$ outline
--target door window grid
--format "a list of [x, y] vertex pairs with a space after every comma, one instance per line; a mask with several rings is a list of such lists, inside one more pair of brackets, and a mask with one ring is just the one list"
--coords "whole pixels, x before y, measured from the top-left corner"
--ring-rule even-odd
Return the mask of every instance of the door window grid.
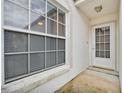
[[96, 41], [95, 45], [96, 49], [95, 47], [96, 51], [95, 53], [96, 57], [106, 58], [110, 58], [110, 28], [108, 25], [107, 27], [97, 28], [95, 30], [95, 43]]
[[[54, 21], [55, 22], [57, 23], [57, 27], [58, 29], [58, 24], [66, 25], [65, 24], [65, 23], [58, 22], [58, 14], [57, 17], [57, 21], [46, 16], [48, 15], [44, 14], [46, 15], [39, 14], [41, 13], [35, 12], [35, 11], [30, 9], [31, 5], [30, 6], [31, 1], [29, 1], [29, 19], [31, 19], [31, 16], [30, 15], [32, 12], [38, 15], [40, 15], [46, 18], [44, 19], [47, 19], [47, 20], [45, 20], [45, 28], [47, 28], [47, 29], [43, 29], [46, 31], [44, 32], [39, 32], [41, 33], [45, 33], [47, 34], [42, 35], [38, 35], [34, 33], [32, 35], [31, 32], [29, 31], [35, 31], [37, 30], [32, 30], [31, 27], [31, 23], [30, 25], [31, 20], [29, 20], [29, 24], [28, 27], [29, 27], [27, 31], [30, 32], [30, 33], [25, 32], [27, 33], [23, 33], [26, 34], [27, 38], [27, 41], [28, 47], [27, 51], [22, 51], [16, 52], [18, 51], [10, 52], [5, 52], [5, 58], [6, 60], [6, 56], [21, 55], [27, 55], [28, 61], [27, 60], [28, 66], [28, 72], [25, 74], [19, 75], [19, 77], [17, 76], [12, 77], [8, 78], [7, 77], [6, 75], [6, 82], [9, 82], [15, 80], [17, 77], [17, 79], [23, 77], [23, 76], [27, 76], [33, 73], [41, 71], [46, 70], [53, 67], [58, 66], [65, 63], [65, 59], [64, 60], [64, 62], [60, 61], [62, 60], [63, 60], [63, 59], [59, 57], [61, 52], [62, 57], [63, 55], [62, 53], [64, 53], [64, 56], [65, 56], [65, 44], [64, 45], [64, 49], [60, 49], [56, 48], [58, 47], [58, 44], [59, 40], [63, 40], [64, 42], [65, 43], [65, 36], [63, 35], [64, 36], [59, 36], [59, 34], [53, 35], [50, 34], [51, 35], [46, 35], [50, 33], [47, 33], [48, 26], [48, 25], [47, 23], [46, 25], [48, 19]], [[31, 51], [31, 36], [33, 35], [37, 37], [42, 36], [40, 37], [44, 37], [44, 40], [45, 46], [44, 50], [37, 50]], [[44, 59], [45, 63], [43, 68], [38, 71], [37, 68], [37, 67], [33, 69], [30, 68], [32, 63], [31, 62], [32, 58], [31, 60], [31, 55], [32, 57], [34, 53], [35, 57], [36, 55], [40, 56], [41, 52], [43, 56], [43, 52], [44, 54]], [[55, 59], [55, 64], [49, 67], [48, 67], [46, 63], [47, 55], [46, 57], [47, 53], [55, 53], [56, 58]], [[54, 38], [56, 43], [56, 45], [55, 43], [56, 49], [48, 50], [47, 50], [46, 46], [47, 48], [47, 43], [45, 42], [47, 42], [46, 38]], [[12, 30], [16, 30], [14, 29], [13, 28], [9, 30], [9, 28], [6, 29], [7, 26], [9, 26], [9, 24], [4, 24], [7, 25], [4, 29], [5, 29], [4, 32], [9, 32], [9, 35], [12, 31], [13, 32], [15, 33], [16, 32]], [[22, 33], [20, 33], [22, 28], [18, 31], [15, 31], [20, 34], [24, 34]], [[12, 3], [16, 4], [13, 0]], [[47, 0], [46, 2], [45, 0], [46, 6], [47, 4]], [[57, 9], [57, 15], [58, 13], [58, 7]], [[46, 8], [45, 11], [46, 9], [47, 11], [47, 6], [44, 8]], [[57, 28], [57, 33], [59, 32]], [[7, 2], [11, 2], [10, 0]], [[19, 6], [21, 6], [22, 7], [20, 3]], [[59, 55], [58, 54], [58, 52], [60, 52]], [[8, 34], [3, 33], [6, 35]], [[36, 49], [38, 49], [37, 47]], [[63, 57], [64, 59], [65, 57]], [[65, 34], [65, 31], [64, 32]], [[6, 69], [5, 70], [6, 72]]]

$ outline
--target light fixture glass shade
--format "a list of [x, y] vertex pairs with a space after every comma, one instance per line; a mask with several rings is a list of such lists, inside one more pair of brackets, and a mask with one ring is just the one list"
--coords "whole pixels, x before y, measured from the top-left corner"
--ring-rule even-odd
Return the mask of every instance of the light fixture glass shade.
[[100, 6], [97, 6], [94, 8], [97, 13], [100, 12], [101, 12], [102, 8], [103, 9], [102, 5], [98, 5]]

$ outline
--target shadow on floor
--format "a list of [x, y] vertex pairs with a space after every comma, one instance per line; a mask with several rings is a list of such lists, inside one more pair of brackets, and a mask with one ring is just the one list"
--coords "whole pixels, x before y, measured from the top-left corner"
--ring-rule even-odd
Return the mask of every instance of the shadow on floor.
[[96, 71], [88, 70], [85, 71], [81, 73], [75, 78], [61, 88], [54, 93], [120, 93], [119, 80], [117, 76], [104, 73]]

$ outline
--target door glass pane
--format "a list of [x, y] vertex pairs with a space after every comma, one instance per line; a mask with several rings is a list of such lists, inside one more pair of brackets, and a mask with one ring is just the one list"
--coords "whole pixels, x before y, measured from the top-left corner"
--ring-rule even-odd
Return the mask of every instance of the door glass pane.
[[105, 49], [108, 50], [110, 50], [110, 43], [106, 43], [105, 45]]
[[100, 54], [99, 56], [100, 52], [98, 51], [96, 51], [96, 57], [100, 57]]
[[45, 4], [46, 6], [45, 1], [47, 0], [31, 0], [31, 9], [36, 12], [41, 14], [45, 15]]
[[31, 26], [31, 30], [41, 32], [45, 32], [45, 17], [42, 16], [33, 12], [31, 12], [31, 24], [30, 22]]
[[31, 72], [44, 69], [45, 67], [45, 53], [36, 53], [34, 54], [30, 54], [30, 66]]
[[110, 36], [109, 35], [105, 35], [105, 42], [108, 43], [110, 42]]
[[96, 42], [100, 42], [99, 37], [100, 36], [96, 36]]
[[5, 56], [5, 78], [7, 79], [22, 75], [26, 74], [28, 70], [27, 67], [28, 69], [28, 60], [27, 55], [12, 55], [10, 56]]
[[97, 44], [96, 42], [96, 49], [97, 51], [101, 49], [98, 47], [100, 47], [98, 42]]
[[59, 16], [58, 20], [59, 22], [64, 23], [65, 23], [65, 13], [61, 10], [59, 8], [58, 12], [59, 12], [58, 18]]
[[[8, 0], [9, 1], [15, 2], [15, 3], [20, 5], [26, 8], [29, 8], [29, 0]], [[6, 0], [6, 1], [7, 1], [7, 0]]]
[[100, 50], [103, 51], [104, 51], [104, 43], [100, 43], [99, 46], [100, 46]]
[[56, 65], [56, 52], [47, 52], [46, 55], [46, 67], [50, 67]]
[[7, 25], [16, 27], [26, 29], [28, 29], [28, 24], [29, 26], [28, 19], [28, 10], [25, 9], [16, 5], [6, 1], [5, 3], [4, 10], [5, 8], [4, 15], [4, 24]]
[[65, 26], [61, 24], [59, 24], [58, 27], [58, 32], [59, 36], [65, 36]]
[[47, 5], [47, 15], [48, 17], [53, 19], [56, 20], [57, 20], [57, 7], [55, 7], [55, 6], [48, 2]]
[[95, 30], [96, 36], [99, 36], [99, 28], [98, 28], [96, 29]]
[[50, 34], [57, 35], [57, 23], [56, 22], [49, 19], [47, 21], [47, 33]]
[[100, 51], [100, 57], [104, 58], [104, 51]]
[[110, 27], [109, 26], [105, 28], [105, 33], [106, 35], [110, 35]]
[[[99, 57], [97, 56], [104, 58], [110, 58], [110, 51], [109, 53], [110, 47], [110, 27], [108, 26], [106, 27], [104, 27], [95, 29], [95, 34], [96, 32], [95, 36], [96, 34], [95, 38], [96, 36], [96, 42], [95, 40], [96, 44], [96, 57]], [[99, 41], [100, 39], [100, 43]]]
[[104, 28], [101, 28], [100, 31], [100, 36], [103, 36], [104, 34]]
[[54, 38], [48, 37], [47, 36], [46, 41], [47, 50], [56, 50], [56, 39]]
[[30, 47], [31, 51], [45, 51], [45, 37], [43, 36], [34, 35], [30, 35]]
[[6, 54], [8, 52], [27, 52], [27, 34], [17, 33], [18, 32], [5, 31], [4, 41], [5, 43], [4, 42], [5, 46], [5, 50]]
[[105, 53], [105, 57], [108, 58], [110, 58], [110, 51], [106, 51]]
[[58, 54], [58, 64], [65, 63], [65, 52], [63, 51], [59, 51]]
[[63, 39], [58, 39], [58, 50], [65, 50], [65, 40]]
[[100, 36], [100, 42], [103, 43], [104, 43], [104, 36]]

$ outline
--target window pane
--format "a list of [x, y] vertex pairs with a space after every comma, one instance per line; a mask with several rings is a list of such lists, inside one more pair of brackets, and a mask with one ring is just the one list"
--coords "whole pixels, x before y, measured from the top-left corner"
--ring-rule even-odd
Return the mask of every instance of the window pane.
[[29, 2], [28, 4], [29, 0], [8, 0], [14, 2], [18, 4], [27, 8], [29, 8]]
[[6, 1], [5, 4], [4, 9], [5, 7], [4, 20], [4, 24], [7, 25], [16, 27], [26, 29], [28, 28], [28, 10], [25, 9], [14, 4], [10, 3]]
[[96, 51], [96, 57], [100, 57], [100, 52], [98, 51]]
[[30, 62], [31, 60], [30, 65], [31, 69], [30, 67], [32, 73], [32, 71], [34, 71], [41, 70], [45, 68], [45, 57], [44, 53], [37, 53], [35, 54], [31, 54], [30, 59], [31, 57]]
[[104, 46], [105, 44], [104, 43], [100, 43], [99, 46], [100, 46], [100, 50], [103, 51], [104, 51]]
[[48, 1], [47, 6], [47, 16], [55, 20], [57, 20], [57, 7], [56, 7], [50, 3]]
[[47, 52], [46, 55], [46, 67], [50, 67], [56, 65], [56, 52]]
[[65, 26], [61, 24], [59, 24], [58, 27], [58, 32], [59, 36], [65, 36]]
[[107, 54], [105, 54], [106, 58], [110, 58], [110, 51], [106, 51], [105, 53]]
[[100, 51], [100, 57], [104, 58], [104, 51]]
[[110, 27], [108, 26], [109, 27], [105, 27], [105, 33], [106, 35], [110, 35]]
[[96, 49], [98, 52], [99, 48], [100, 50], [99, 43], [96, 43]]
[[5, 78], [7, 79], [21, 75], [26, 74], [28, 70], [27, 71], [28, 65], [27, 61], [28, 63], [27, 55], [12, 55], [10, 56], [5, 56]]
[[105, 46], [106, 50], [110, 50], [110, 43], [106, 43]]
[[100, 32], [98, 27], [96, 30], [95, 28], [95, 32], [97, 36], [99, 36]]
[[25, 34], [15, 32], [5, 31], [4, 41], [5, 43], [5, 50], [6, 54], [8, 52], [26, 52], [27, 50], [27, 35]]
[[58, 50], [65, 50], [65, 40], [63, 39], [58, 39]]
[[57, 23], [54, 21], [48, 19], [47, 22], [47, 33], [55, 35], [57, 34]]
[[99, 38], [101, 37], [97, 36], [96, 37], [96, 42], [100, 42]]
[[40, 32], [45, 32], [45, 17], [42, 16], [32, 12], [31, 15], [31, 24], [30, 22], [31, 26], [31, 30], [37, 31]]
[[104, 28], [105, 27], [101, 28], [100, 32], [100, 36], [103, 36], [104, 34]]
[[105, 42], [108, 43], [110, 42], [110, 35], [105, 35]]
[[45, 49], [45, 37], [41, 36], [34, 35], [30, 35], [30, 47], [31, 51], [44, 51]]
[[59, 9], [58, 13], [59, 11], [59, 22], [64, 23], [65, 23], [65, 13]]
[[56, 50], [56, 40], [57, 39], [48, 37], [46, 38], [47, 50]]
[[104, 36], [100, 36], [100, 42], [103, 43], [104, 41]]
[[31, 9], [36, 12], [39, 13], [43, 14], [44, 16], [45, 14], [45, 4], [46, 6], [45, 1], [47, 0], [31, 0]]
[[58, 55], [58, 64], [65, 63], [65, 52], [61, 51], [61, 53], [59, 50]]

